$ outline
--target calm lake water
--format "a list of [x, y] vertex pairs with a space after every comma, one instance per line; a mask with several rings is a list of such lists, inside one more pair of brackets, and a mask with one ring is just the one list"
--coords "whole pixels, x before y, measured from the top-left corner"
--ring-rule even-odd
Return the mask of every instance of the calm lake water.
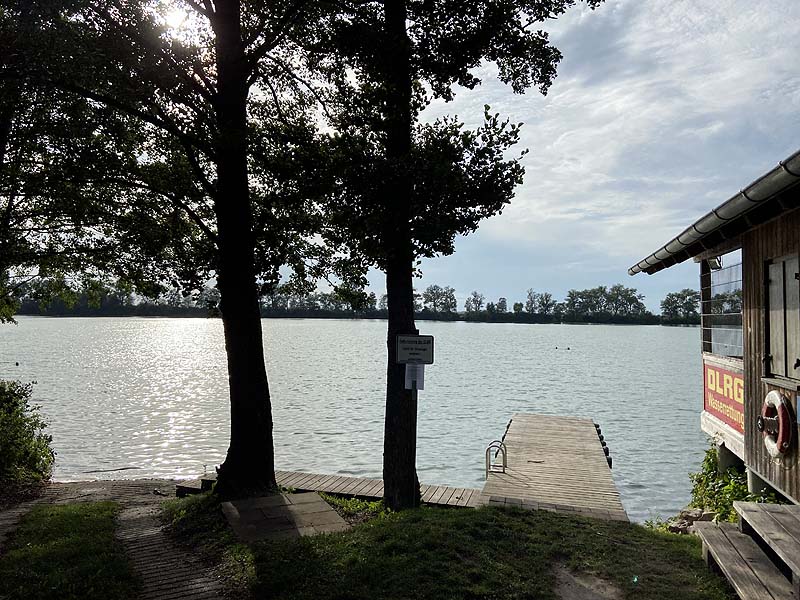
[[[426, 368], [424, 392], [420, 392], [418, 469], [421, 482], [481, 488], [485, 444], [501, 435], [515, 411], [588, 417], [600, 424], [614, 459], [613, 474], [629, 514], [635, 520], [674, 514], [689, 501], [688, 471], [698, 469], [707, 442], [699, 427], [702, 387], [698, 329], [651, 326], [530, 325], [419, 322], [420, 332], [436, 336], [436, 364]], [[19, 317], [17, 326], [0, 326], [0, 377], [36, 382], [35, 397], [49, 421], [58, 455], [55, 476], [58, 480], [136, 477], [191, 478], [221, 462], [227, 449], [229, 409], [221, 321], [208, 319]], [[385, 321], [303, 320], [264, 320], [273, 407], [277, 468], [369, 476], [381, 476], [385, 334]], [[125, 468], [135, 469], [103, 473], [93, 471]]]

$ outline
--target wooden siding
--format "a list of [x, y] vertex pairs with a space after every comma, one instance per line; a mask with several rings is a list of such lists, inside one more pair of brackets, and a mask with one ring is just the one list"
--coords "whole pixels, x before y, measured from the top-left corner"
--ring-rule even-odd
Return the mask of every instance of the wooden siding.
[[[796, 416], [797, 412], [797, 390], [792, 391], [762, 381], [769, 325], [776, 326], [779, 319], [770, 319], [766, 310], [768, 279], [768, 261], [787, 258], [800, 252], [800, 210], [795, 210], [773, 221], [748, 232], [742, 236], [743, 292], [744, 313], [743, 317], [745, 384], [745, 462], [763, 478], [796, 501], [800, 501], [800, 467], [798, 457], [797, 429], [792, 448], [781, 464], [772, 460], [767, 452], [756, 424], [766, 394], [773, 389], [777, 389], [789, 397]], [[781, 348], [776, 358], [779, 363], [788, 358], [789, 367], [793, 366], [795, 357], [779, 356], [785, 350]], [[796, 347], [796, 339], [791, 342], [792, 352]], [[795, 278], [793, 272], [786, 277]]]

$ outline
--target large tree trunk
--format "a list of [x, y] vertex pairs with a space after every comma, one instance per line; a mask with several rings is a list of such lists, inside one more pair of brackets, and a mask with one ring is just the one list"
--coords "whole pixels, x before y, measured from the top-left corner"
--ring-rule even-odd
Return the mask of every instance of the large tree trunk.
[[216, 4], [217, 11], [212, 23], [215, 29], [218, 76], [218, 90], [216, 106], [218, 133], [215, 145], [217, 156], [217, 193], [214, 206], [217, 219], [219, 247], [218, 284], [220, 292], [228, 366], [231, 412], [231, 439], [226, 458], [219, 470], [217, 492], [226, 498], [260, 494], [275, 488], [274, 459], [271, 406], [264, 357], [261, 323], [255, 276], [252, 213], [249, 196], [247, 157], [247, 124], [248, 70], [241, 33], [239, 0], [219, 0]]
[[406, 0], [388, 0], [385, 4], [387, 109], [387, 156], [393, 172], [385, 180], [385, 197], [389, 216], [384, 233], [387, 251], [386, 277], [387, 283], [388, 318], [387, 346], [388, 350], [383, 476], [384, 480], [384, 499], [389, 509], [398, 510], [418, 506], [420, 501], [419, 485], [416, 474], [416, 444], [417, 404], [415, 395], [404, 387], [404, 365], [396, 365], [396, 335], [417, 333], [414, 322], [414, 306], [412, 272], [414, 259], [410, 227], [411, 180], [406, 170], [411, 149], [411, 103], [410, 44], [406, 30]]
[[9, 275], [9, 270], [15, 262], [12, 253], [14, 243], [12, 239], [11, 224], [16, 194], [16, 179], [13, 167], [6, 158], [11, 142], [11, 133], [14, 122], [16, 106], [20, 98], [19, 87], [14, 81], [3, 82], [5, 88], [0, 94], [0, 198], [5, 197], [5, 203], [0, 206], [0, 324], [6, 318], [10, 319], [16, 308], [15, 296], [7, 279]]

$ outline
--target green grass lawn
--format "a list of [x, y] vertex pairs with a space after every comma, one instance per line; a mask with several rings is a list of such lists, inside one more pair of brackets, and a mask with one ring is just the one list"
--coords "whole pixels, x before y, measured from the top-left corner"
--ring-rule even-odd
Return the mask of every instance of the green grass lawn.
[[121, 545], [114, 537], [116, 515], [119, 511], [119, 505], [112, 502], [35, 506], [22, 520], [17, 530], [6, 543], [0, 562], [0, 598], [32, 600], [45, 599], [117, 600], [135, 598], [139, 588], [138, 582], [131, 570]]
[[247, 546], [235, 542], [213, 496], [202, 496], [169, 503], [166, 511], [174, 536], [218, 561], [240, 593], [249, 589], [256, 598], [302, 599], [451, 598], [528, 598], [555, 599], [553, 567], [563, 564], [575, 573], [591, 573], [615, 583], [629, 599], [730, 599], [730, 589], [720, 577], [709, 572], [701, 558], [699, 539], [662, 533], [636, 525], [570, 517], [546, 512], [508, 511], [492, 508], [474, 510], [425, 507], [417, 510], [379, 516], [344, 533]]

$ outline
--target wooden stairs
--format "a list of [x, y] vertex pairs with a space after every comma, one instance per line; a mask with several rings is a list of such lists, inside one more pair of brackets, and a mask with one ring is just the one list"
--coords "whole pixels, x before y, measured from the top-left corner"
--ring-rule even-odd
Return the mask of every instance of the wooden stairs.
[[727, 523], [695, 522], [694, 527], [703, 544], [703, 557], [711, 568], [722, 572], [742, 600], [800, 600], [800, 506], [738, 502], [734, 502], [734, 508], [739, 516], [739, 524]]

